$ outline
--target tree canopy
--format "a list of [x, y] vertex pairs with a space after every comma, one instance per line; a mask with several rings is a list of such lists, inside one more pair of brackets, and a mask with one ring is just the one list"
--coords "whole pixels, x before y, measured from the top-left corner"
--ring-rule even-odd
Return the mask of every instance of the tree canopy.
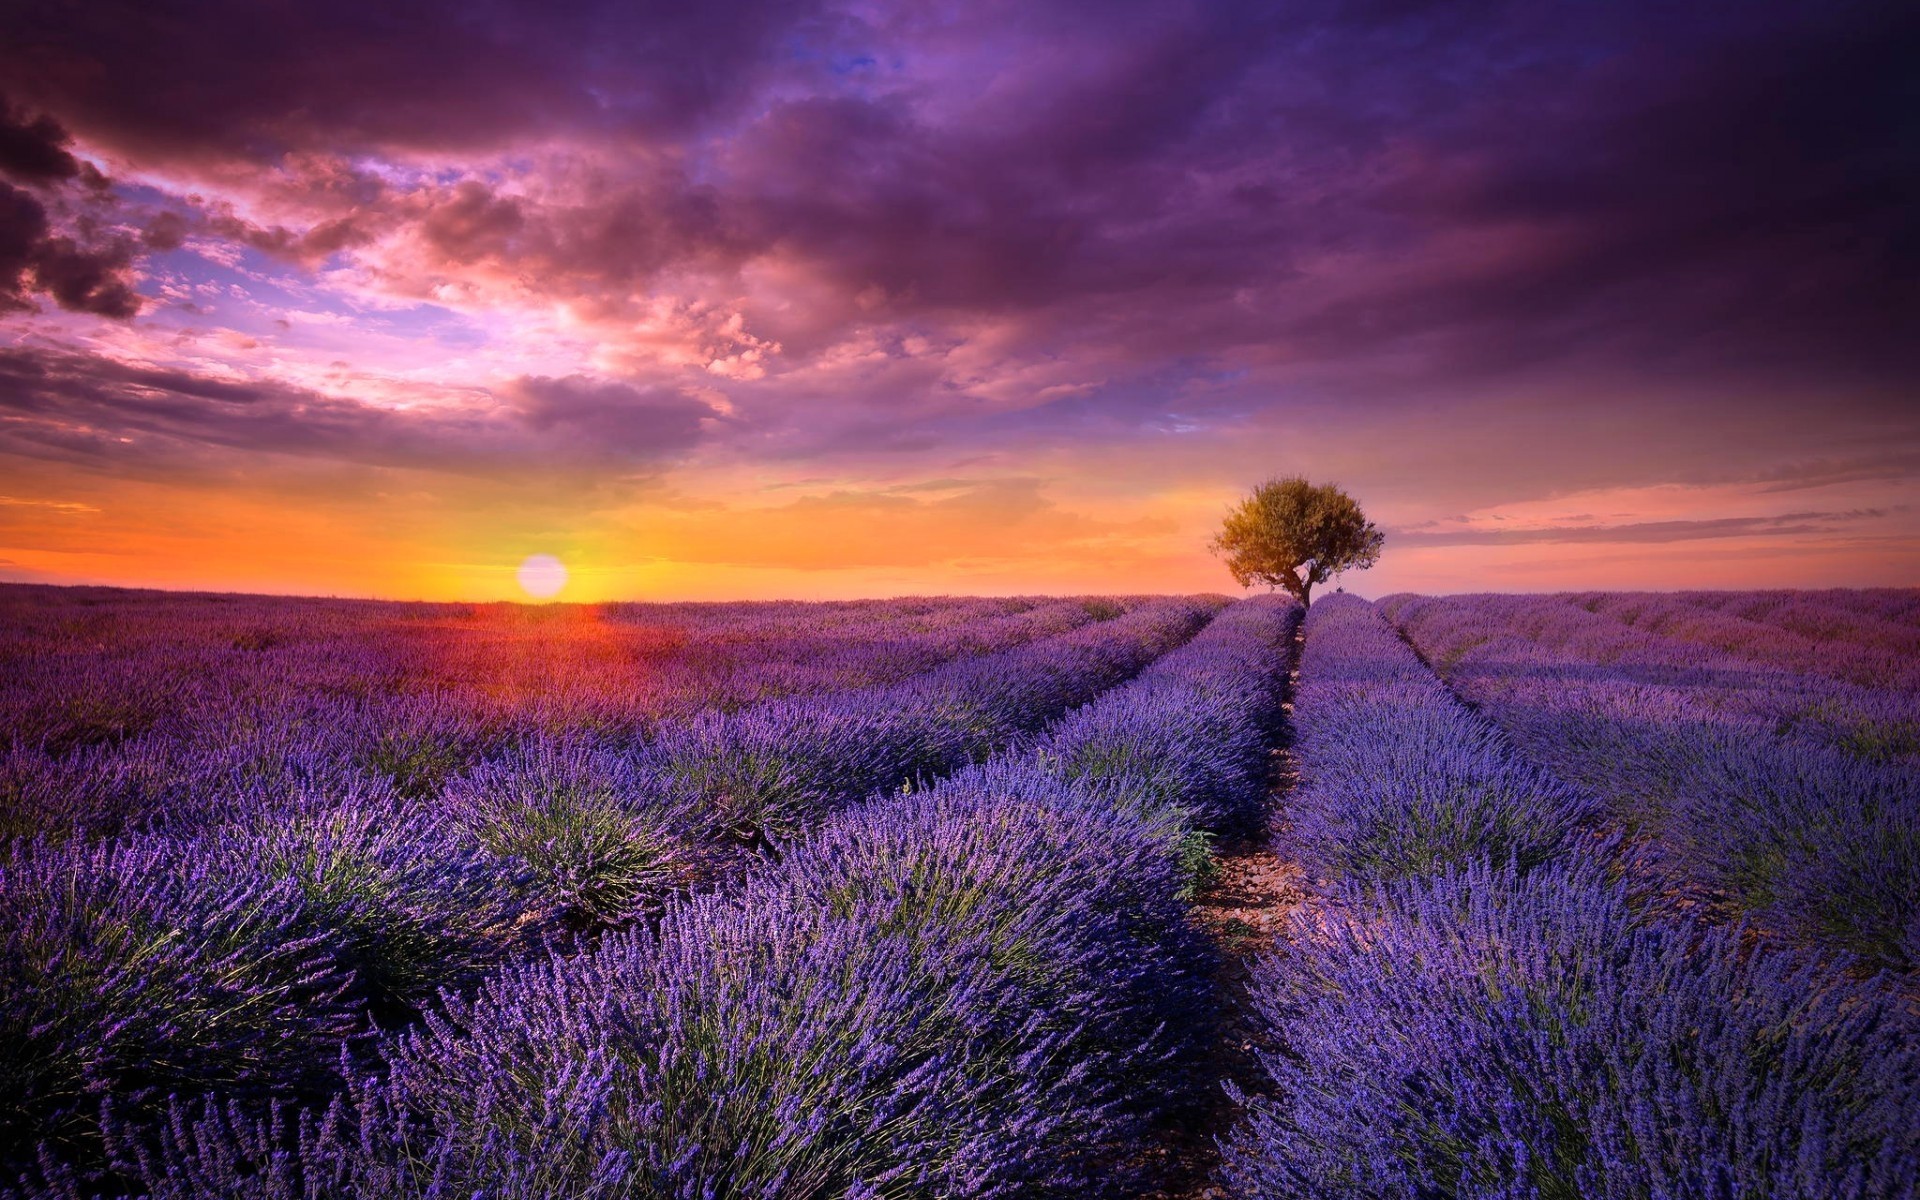
[[1334, 484], [1316, 485], [1296, 476], [1265, 481], [1230, 511], [1211, 544], [1241, 587], [1261, 583], [1284, 588], [1304, 605], [1309, 603], [1312, 586], [1326, 581], [1339, 571], [1370, 568], [1378, 559], [1385, 535], [1369, 522], [1356, 501]]

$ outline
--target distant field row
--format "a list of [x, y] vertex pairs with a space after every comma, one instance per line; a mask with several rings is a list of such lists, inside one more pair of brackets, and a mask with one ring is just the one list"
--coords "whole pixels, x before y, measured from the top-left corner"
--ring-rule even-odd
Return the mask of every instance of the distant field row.
[[1138, 597], [921, 598], [833, 603], [628, 604], [542, 607], [321, 600], [0, 586], [0, 805], [0, 832], [79, 824], [102, 831], [254, 782], [367, 775], [388, 777], [401, 792], [424, 796], [467, 765], [534, 734], [630, 744], [659, 722], [710, 710], [729, 711], [780, 696], [846, 691], [902, 679], [946, 662], [1017, 647], [1119, 615], [1142, 602]]

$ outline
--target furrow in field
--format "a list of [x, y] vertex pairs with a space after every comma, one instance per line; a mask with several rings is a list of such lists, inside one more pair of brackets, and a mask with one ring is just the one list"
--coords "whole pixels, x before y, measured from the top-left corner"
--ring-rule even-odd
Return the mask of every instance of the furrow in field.
[[1225, 1195], [1218, 1180], [1222, 1142], [1242, 1116], [1236, 1096], [1258, 1088], [1262, 1075], [1256, 1051], [1267, 1044], [1267, 1033], [1254, 1002], [1255, 966], [1274, 949], [1292, 910], [1308, 899], [1301, 868], [1275, 845], [1297, 772], [1288, 721], [1301, 650], [1300, 609], [1288, 606], [1283, 652], [1247, 654], [1248, 663], [1277, 685], [1264, 705], [1242, 706], [1239, 718], [1268, 731], [1265, 775], [1256, 820], [1220, 837], [1194, 897], [1193, 916], [1212, 949], [1211, 987], [1218, 1016], [1195, 1064], [1200, 1078], [1210, 1081], [1199, 1105], [1164, 1122], [1146, 1153], [1142, 1200], [1210, 1200]]

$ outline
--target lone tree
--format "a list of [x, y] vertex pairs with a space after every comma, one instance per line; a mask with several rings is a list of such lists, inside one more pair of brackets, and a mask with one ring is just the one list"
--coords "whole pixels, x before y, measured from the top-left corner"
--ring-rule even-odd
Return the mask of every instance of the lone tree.
[[1314, 485], [1298, 476], [1271, 480], [1259, 486], [1227, 515], [1222, 531], [1210, 543], [1243, 588], [1257, 582], [1284, 588], [1303, 605], [1310, 604], [1310, 590], [1339, 571], [1370, 568], [1378, 559], [1385, 536], [1367, 520], [1357, 503], [1336, 485]]

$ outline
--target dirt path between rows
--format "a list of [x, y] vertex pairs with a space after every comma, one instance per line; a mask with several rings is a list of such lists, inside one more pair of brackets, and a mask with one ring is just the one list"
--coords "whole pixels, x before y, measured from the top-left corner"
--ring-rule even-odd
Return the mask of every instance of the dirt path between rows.
[[[1305, 876], [1299, 867], [1275, 851], [1276, 831], [1297, 777], [1292, 753], [1284, 747], [1273, 751], [1273, 779], [1267, 799], [1266, 828], [1259, 837], [1220, 843], [1215, 850], [1216, 876], [1194, 902], [1194, 916], [1219, 953], [1214, 982], [1222, 1013], [1221, 1030], [1202, 1069], [1219, 1083], [1230, 1081], [1247, 1092], [1261, 1091], [1261, 1074], [1255, 1052], [1261, 1045], [1261, 1031], [1250, 1004], [1254, 962], [1273, 950], [1290, 912], [1307, 898]], [[1155, 1185], [1140, 1195], [1142, 1200], [1225, 1200], [1230, 1194], [1216, 1179], [1220, 1155], [1216, 1140], [1231, 1131], [1241, 1111], [1217, 1085], [1211, 1103], [1191, 1121], [1168, 1130], [1149, 1169]], [[1296, 635], [1290, 684], [1297, 678], [1300, 643]], [[1283, 708], [1290, 720], [1291, 699]]]

